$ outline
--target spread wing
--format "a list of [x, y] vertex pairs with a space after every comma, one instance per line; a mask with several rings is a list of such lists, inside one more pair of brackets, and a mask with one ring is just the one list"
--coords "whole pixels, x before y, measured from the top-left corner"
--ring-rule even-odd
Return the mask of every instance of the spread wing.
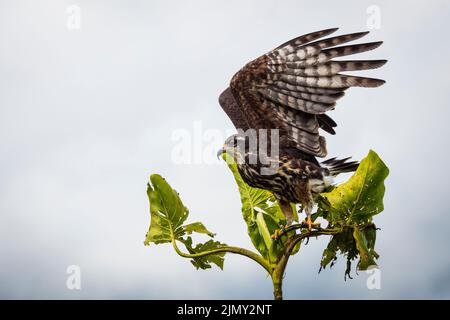
[[237, 129], [241, 129], [245, 131], [249, 129], [246, 118], [243, 113], [241, 109], [234, 98], [230, 88], [227, 88], [219, 97], [219, 103], [234, 125]]
[[375, 42], [341, 46], [339, 45], [364, 37], [368, 32], [355, 33], [317, 40], [336, 31], [338, 29], [327, 29], [298, 37], [287, 42], [249, 63], [233, 76], [230, 86], [220, 97], [219, 102], [237, 128], [269, 129], [276, 128], [280, 130], [280, 141], [284, 146], [293, 147], [314, 156], [323, 157], [327, 155], [325, 139], [319, 135], [319, 128], [333, 134], [336, 123], [324, 113], [335, 108], [336, 101], [344, 95], [344, 91], [350, 87], [377, 87], [383, 84], [384, 80], [340, 74], [344, 71], [357, 71], [377, 68], [385, 64], [387, 60], [363, 60], [335, 61], [334, 58], [364, 52], [377, 48], [383, 42]]

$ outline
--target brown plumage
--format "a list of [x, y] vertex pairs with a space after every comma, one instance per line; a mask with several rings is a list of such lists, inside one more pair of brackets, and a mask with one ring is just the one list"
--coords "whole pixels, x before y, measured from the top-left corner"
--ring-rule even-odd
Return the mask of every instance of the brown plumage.
[[375, 42], [340, 46], [365, 36], [369, 32], [362, 32], [320, 39], [338, 30], [334, 28], [311, 33], [291, 40], [250, 62], [234, 75], [228, 88], [220, 95], [219, 102], [237, 129], [279, 129], [279, 156], [270, 159], [278, 164], [277, 171], [269, 175], [261, 173], [262, 162], [249, 163], [248, 158], [252, 153], [248, 148], [237, 148], [237, 143], [242, 133], [228, 138], [225, 147], [243, 160], [237, 165], [241, 176], [250, 185], [272, 191], [279, 201], [290, 223], [292, 215], [289, 203], [301, 203], [305, 209], [309, 220], [315, 196], [331, 183], [329, 178], [343, 172], [348, 172], [356, 170], [358, 163], [333, 158], [319, 164], [315, 157], [325, 157], [327, 153], [325, 138], [319, 135], [319, 128], [334, 135], [336, 123], [325, 113], [335, 108], [337, 100], [343, 97], [346, 90], [351, 87], [377, 87], [383, 84], [384, 80], [340, 74], [344, 71], [358, 71], [378, 68], [385, 64], [387, 60], [359, 60], [337, 61], [331, 59], [372, 50], [380, 46], [382, 42]]

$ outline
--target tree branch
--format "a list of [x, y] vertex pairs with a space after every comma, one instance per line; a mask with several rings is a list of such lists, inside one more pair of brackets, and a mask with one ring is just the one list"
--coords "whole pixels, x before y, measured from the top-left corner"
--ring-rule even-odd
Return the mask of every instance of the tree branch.
[[[299, 224], [290, 225], [289, 227], [283, 229], [278, 233], [277, 237], [287, 234], [292, 231], [300, 229], [308, 229], [308, 225], [303, 222]], [[326, 228], [314, 227], [314, 226], [311, 228], [316, 229], [312, 232], [324, 232], [324, 234], [334, 234], [339, 232], [343, 229], [338, 227], [334, 228]], [[312, 231], [307, 230], [310, 232]]]
[[[259, 264], [268, 272], [272, 279], [274, 290], [274, 298], [277, 300], [282, 300], [282, 283], [285, 270], [289, 259], [296, 245], [301, 241], [306, 238], [323, 235], [335, 235], [343, 230], [340, 228], [334, 228], [324, 229], [318, 228], [318, 229], [305, 232], [288, 237], [283, 253], [278, 261], [276, 265], [272, 265], [260, 255], [252, 251], [243, 248], [231, 246], [225, 246], [212, 250], [191, 254], [182, 252], [178, 247], [175, 238], [173, 238], [172, 243], [174, 249], [181, 257], [194, 259], [195, 258], [199, 258], [214, 254], [225, 253], [231, 253], [241, 255], [251, 259]], [[280, 236], [294, 230], [308, 228], [304, 223], [301, 224], [293, 225], [281, 231]]]
[[[284, 251], [281, 257], [272, 273], [272, 280], [274, 288], [274, 300], [282, 300], [282, 283], [285, 270], [290, 257], [296, 245], [303, 239], [308, 238], [312, 236], [329, 235], [333, 235], [342, 231], [338, 228], [328, 229], [320, 229], [299, 234], [293, 236], [288, 238]], [[297, 225], [293, 225], [285, 229], [284, 233], [294, 230], [303, 228], [304, 226], [302, 223]]]
[[193, 254], [183, 253], [178, 247], [174, 238], [172, 243], [175, 250], [179, 255], [185, 258], [199, 258], [207, 256], [212, 254], [225, 253], [231, 253], [241, 255], [251, 259], [259, 264], [271, 275], [273, 271], [273, 267], [261, 256], [249, 250], [243, 248], [230, 246], [225, 246], [215, 249], [208, 251], [201, 252]]

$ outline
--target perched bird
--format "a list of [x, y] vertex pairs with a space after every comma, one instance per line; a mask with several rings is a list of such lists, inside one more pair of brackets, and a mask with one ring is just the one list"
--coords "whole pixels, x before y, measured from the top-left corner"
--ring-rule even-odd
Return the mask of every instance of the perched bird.
[[[368, 32], [355, 33], [321, 39], [338, 30], [333, 28], [302, 35], [283, 44], [247, 64], [232, 77], [229, 87], [219, 96], [219, 103], [239, 132], [228, 138], [219, 153], [226, 152], [234, 156], [238, 166], [238, 170], [244, 181], [251, 186], [271, 191], [279, 202], [288, 224], [292, 223], [293, 213], [291, 203], [300, 204], [307, 216], [305, 221], [310, 229], [313, 225], [311, 218], [313, 207], [318, 194], [333, 183], [333, 178], [340, 173], [356, 171], [359, 162], [349, 162], [347, 158], [340, 160], [333, 158], [319, 163], [316, 157], [324, 158], [327, 154], [325, 138], [319, 135], [319, 128], [334, 135], [336, 124], [325, 112], [335, 109], [336, 101], [344, 95], [344, 91], [351, 87], [377, 87], [383, 84], [384, 80], [340, 74], [344, 71], [354, 71], [378, 68], [385, 64], [387, 60], [365, 60], [335, 61], [334, 58], [372, 50], [380, 46], [383, 42], [374, 42], [340, 46], [343, 44], [364, 37]], [[252, 144], [252, 139], [259, 140], [264, 139], [268, 150], [278, 150], [277, 154], [261, 153], [261, 143]], [[275, 169], [269, 172], [261, 170], [269, 165]]]

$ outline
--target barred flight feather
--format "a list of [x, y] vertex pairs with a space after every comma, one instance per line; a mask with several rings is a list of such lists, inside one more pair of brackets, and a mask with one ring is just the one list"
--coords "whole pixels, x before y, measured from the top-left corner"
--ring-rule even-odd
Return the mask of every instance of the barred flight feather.
[[294, 110], [290, 108], [287, 108], [272, 102], [269, 102], [270, 105], [275, 112], [275, 116], [279, 118], [285, 124], [296, 127], [303, 130], [314, 134], [318, 134], [319, 123], [315, 115], [313, 115], [299, 111]]
[[279, 66], [277, 69], [278, 72], [283, 72], [284, 74], [298, 76], [330, 76], [335, 75], [342, 71], [356, 71], [374, 69], [378, 68], [384, 65], [388, 61], [384, 60], [376, 60], [360, 61], [354, 60], [356, 61], [330, 61], [322, 64], [318, 64], [314, 66], [310, 66], [305, 68], [290, 68], [283, 70]]
[[303, 92], [307, 93], [320, 94], [337, 94], [348, 88], [333, 89], [329, 88], [307, 87], [308, 86], [294, 85], [283, 81], [279, 81], [268, 87], [273, 87], [277, 88], [284, 89], [291, 91]]
[[317, 103], [309, 100], [299, 99], [292, 96], [288, 95], [272, 90], [266, 90], [262, 92], [265, 97], [273, 101], [297, 110], [312, 114], [320, 114], [325, 112], [334, 108], [335, 104], [334, 102], [329, 104], [321, 103]]
[[263, 89], [260, 91], [269, 93], [273, 92], [277, 92], [280, 93], [297, 98], [314, 102], [329, 104], [331, 104], [335, 102], [339, 99], [345, 94], [344, 92], [340, 92], [329, 94], [316, 94], [298, 91], [293, 91], [281, 89], [273, 89], [269, 87], [270, 88]]
[[[387, 60], [363, 60], [333, 61], [334, 58], [365, 52], [375, 49], [381, 45], [382, 41], [357, 44], [341, 45], [365, 37], [369, 32], [360, 32], [324, 38], [338, 29], [332, 28], [311, 33], [297, 37], [284, 43], [273, 50], [249, 63], [233, 76], [230, 86], [231, 92], [235, 99], [248, 126], [255, 129], [266, 128], [282, 128], [284, 136], [280, 140], [293, 142], [298, 149], [312, 156], [322, 157], [326, 155], [326, 145], [324, 137], [319, 136], [318, 129], [320, 128], [331, 134], [335, 134], [336, 123], [324, 113], [335, 108], [336, 101], [344, 96], [344, 91], [351, 87], [377, 87], [383, 84], [385, 80], [342, 74], [340, 72], [366, 70], [378, 68], [385, 64]], [[229, 108], [233, 114], [237, 114], [234, 109]], [[354, 164], [348, 164], [349, 168]]]
[[336, 133], [334, 129], [337, 125], [328, 115], [324, 114], [319, 114], [321, 115], [317, 115], [317, 120], [320, 128], [329, 133], [330, 134], [334, 135]]

